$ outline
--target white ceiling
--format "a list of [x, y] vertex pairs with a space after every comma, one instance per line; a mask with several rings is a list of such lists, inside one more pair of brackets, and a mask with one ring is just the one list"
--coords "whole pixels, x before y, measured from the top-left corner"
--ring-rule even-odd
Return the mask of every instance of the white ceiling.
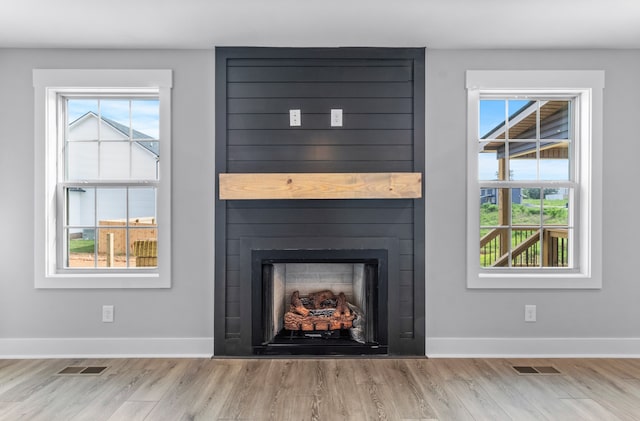
[[66, 0], [0, 0], [0, 47], [21, 48], [61, 47], [80, 48], [210, 48], [214, 46], [315, 46], [330, 47], [339, 46], [422, 47], [443, 49], [480, 48], [580, 48], [640, 48], [640, 0]]

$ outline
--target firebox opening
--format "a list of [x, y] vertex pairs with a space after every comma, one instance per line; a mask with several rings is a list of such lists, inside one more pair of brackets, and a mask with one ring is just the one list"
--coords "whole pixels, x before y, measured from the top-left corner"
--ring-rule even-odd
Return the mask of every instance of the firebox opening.
[[261, 261], [262, 304], [259, 343], [253, 343], [254, 354], [356, 355], [365, 354], [387, 354], [386, 333], [381, 330], [386, 327], [386, 305], [381, 307], [380, 302], [386, 303], [386, 293], [380, 294], [380, 267], [378, 259], [359, 259], [355, 261], [281, 261], [269, 259]]
[[[370, 315], [367, 304], [367, 286], [365, 281], [365, 263], [278, 263], [273, 265], [273, 279], [272, 308], [273, 316], [270, 326], [267, 326], [267, 341], [281, 333], [287, 335], [297, 335], [307, 337], [331, 337], [335, 330], [348, 330], [350, 338], [360, 343], [374, 342], [375, 338], [372, 331], [367, 329], [367, 319]], [[366, 265], [366, 271], [371, 272], [376, 269], [370, 265]], [[298, 299], [301, 307], [295, 307], [294, 300]], [[344, 303], [340, 303], [340, 296], [345, 298]]]

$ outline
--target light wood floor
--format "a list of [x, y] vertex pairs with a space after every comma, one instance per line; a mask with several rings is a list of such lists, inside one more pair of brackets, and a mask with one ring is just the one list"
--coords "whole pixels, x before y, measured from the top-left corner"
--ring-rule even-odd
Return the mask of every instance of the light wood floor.
[[[0, 420], [65, 420], [239, 420], [541, 420], [640, 420], [640, 359], [562, 359], [540, 360], [473, 359], [125, 359], [104, 360], [0, 360]], [[552, 366], [561, 371], [560, 375], [518, 375], [513, 365]], [[59, 371], [68, 366], [101, 366], [109, 366], [101, 375], [58, 375]]]

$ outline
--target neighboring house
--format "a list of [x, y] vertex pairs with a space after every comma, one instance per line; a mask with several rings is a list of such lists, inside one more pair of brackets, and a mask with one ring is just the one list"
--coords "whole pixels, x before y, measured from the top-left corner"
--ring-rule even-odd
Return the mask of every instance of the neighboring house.
[[[489, 203], [493, 204], [497, 204], [498, 199], [497, 198], [498, 194], [496, 188], [481, 188], [481, 204]], [[511, 199], [512, 203], [517, 204], [522, 204], [522, 199], [521, 188], [513, 188], [512, 191], [512, 195]]]
[[[93, 145], [100, 135], [103, 156], [85, 152], [75, 152], [77, 165], [72, 168], [74, 179], [79, 180], [95, 178], [96, 167], [102, 159], [109, 160], [109, 174], [100, 174], [100, 178], [116, 180], [135, 179], [156, 179], [158, 173], [159, 151], [158, 142], [150, 136], [107, 118], [100, 118], [93, 112], [88, 112], [70, 123], [68, 136], [70, 143], [91, 140]], [[102, 189], [99, 198], [101, 200], [100, 211], [97, 217], [99, 225], [117, 225], [125, 223], [122, 197], [123, 189]], [[95, 194], [82, 188], [76, 188], [70, 191], [69, 202], [69, 212], [80, 217], [76, 224], [90, 226], [94, 225]], [[156, 204], [154, 189], [138, 189], [135, 195], [130, 195], [128, 215], [130, 221], [148, 221], [156, 215]], [[83, 229], [74, 234], [75, 238], [94, 239], [95, 229]]]

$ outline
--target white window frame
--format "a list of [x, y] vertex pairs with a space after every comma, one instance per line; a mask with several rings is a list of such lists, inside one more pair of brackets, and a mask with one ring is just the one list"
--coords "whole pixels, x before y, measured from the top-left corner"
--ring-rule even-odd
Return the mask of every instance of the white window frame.
[[[167, 69], [33, 69], [33, 82], [35, 93], [35, 174], [34, 269], [34, 284], [36, 288], [171, 288], [171, 103], [172, 71]], [[112, 270], [96, 269], [77, 273], [58, 267], [57, 250], [63, 243], [63, 238], [58, 238], [57, 225], [58, 209], [56, 200], [60, 154], [58, 118], [60, 96], [72, 94], [138, 94], [156, 92], [159, 99], [159, 129], [161, 165], [157, 192], [158, 246], [158, 267], [153, 270]]]
[[[468, 70], [466, 75], [467, 107], [467, 287], [473, 289], [478, 288], [525, 289], [597, 289], [602, 287], [602, 179], [604, 71], [593, 70], [561, 71], [544, 70], [536, 71], [512, 70]], [[483, 183], [478, 178], [478, 146], [479, 106], [481, 94], [524, 95], [537, 95], [558, 94], [576, 97], [578, 103], [576, 131], [575, 174], [578, 201], [575, 205], [575, 264], [573, 268], [542, 268], [528, 271], [518, 268], [495, 271], [481, 270], [479, 258], [480, 232], [480, 188]]]

